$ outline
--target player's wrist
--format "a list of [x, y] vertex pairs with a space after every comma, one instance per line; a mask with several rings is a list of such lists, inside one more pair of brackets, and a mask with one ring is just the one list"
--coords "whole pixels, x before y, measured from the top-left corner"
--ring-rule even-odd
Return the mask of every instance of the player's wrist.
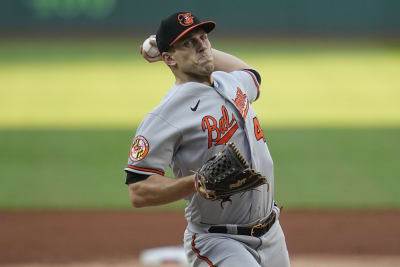
[[194, 174], [193, 176], [193, 180], [194, 188], [195, 192], [198, 192], [198, 182]]

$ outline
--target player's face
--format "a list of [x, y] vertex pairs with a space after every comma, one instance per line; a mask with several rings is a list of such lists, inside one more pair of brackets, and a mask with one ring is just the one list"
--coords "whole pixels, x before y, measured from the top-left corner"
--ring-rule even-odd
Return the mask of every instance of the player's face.
[[178, 42], [174, 46], [175, 50], [174, 54], [174, 58], [177, 63], [177, 67], [180, 72], [184, 73], [189, 76], [210, 76], [214, 69], [214, 63], [213, 56], [210, 43], [207, 34], [203, 29], [199, 29], [189, 33]]

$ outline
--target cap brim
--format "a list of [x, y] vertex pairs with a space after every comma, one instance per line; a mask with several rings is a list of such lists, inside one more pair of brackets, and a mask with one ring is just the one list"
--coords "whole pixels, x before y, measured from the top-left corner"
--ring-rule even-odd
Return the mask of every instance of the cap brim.
[[175, 38], [169, 45], [170, 46], [174, 45], [177, 41], [185, 35], [192, 30], [197, 28], [200, 27], [204, 29], [206, 33], [208, 33], [212, 31], [215, 28], [216, 24], [214, 21], [205, 21], [188, 28]]

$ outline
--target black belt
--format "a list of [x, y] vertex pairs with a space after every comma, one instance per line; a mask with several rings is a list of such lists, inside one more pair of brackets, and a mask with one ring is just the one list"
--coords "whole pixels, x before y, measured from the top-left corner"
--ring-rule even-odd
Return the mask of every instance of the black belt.
[[[268, 232], [273, 225], [276, 220], [276, 215], [275, 211], [272, 211], [271, 215], [262, 223], [252, 226], [245, 227], [241, 227], [241, 226], [237, 227], [237, 234], [240, 235], [246, 235], [250, 236], [259, 237], [263, 235]], [[228, 233], [228, 228], [225, 226], [211, 226], [208, 230], [208, 232], [213, 233]]]

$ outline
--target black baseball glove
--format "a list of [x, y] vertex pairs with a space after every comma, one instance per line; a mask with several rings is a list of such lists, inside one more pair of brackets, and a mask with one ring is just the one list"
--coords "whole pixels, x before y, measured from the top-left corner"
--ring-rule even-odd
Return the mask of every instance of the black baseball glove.
[[263, 176], [258, 172], [250, 168], [247, 162], [234, 143], [227, 143], [223, 149], [205, 163], [195, 174], [195, 185], [198, 192], [205, 198], [211, 200], [222, 200], [221, 204], [226, 201], [231, 201], [230, 197], [235, 194], [247, 191], [255, 188], [263, 184], [268, 184], [268, 191], [269, 189], [269, 184], [267, 178]]

